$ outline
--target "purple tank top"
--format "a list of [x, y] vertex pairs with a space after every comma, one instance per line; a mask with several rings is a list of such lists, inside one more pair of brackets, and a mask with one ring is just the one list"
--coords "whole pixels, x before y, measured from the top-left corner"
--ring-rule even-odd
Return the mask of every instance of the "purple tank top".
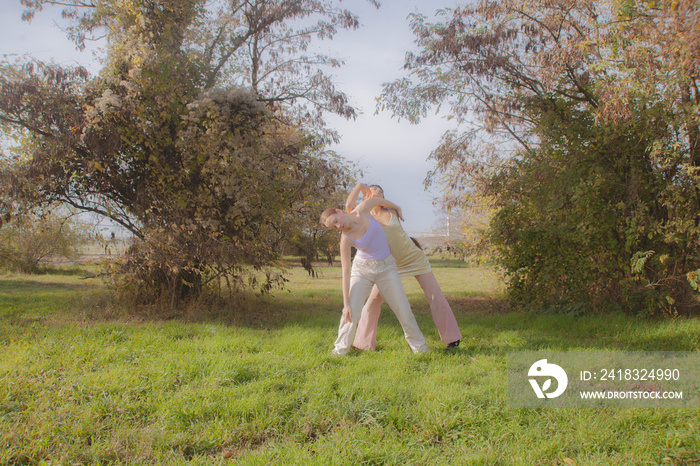
[[358, 250], [357, 257], [367, 260], [382, 260], [388, 257], [391, 253], [382, 227], [376, 220], [363, 213], [369, 220], [369, 227], [363, 236], [357, 240], [348, 237]]

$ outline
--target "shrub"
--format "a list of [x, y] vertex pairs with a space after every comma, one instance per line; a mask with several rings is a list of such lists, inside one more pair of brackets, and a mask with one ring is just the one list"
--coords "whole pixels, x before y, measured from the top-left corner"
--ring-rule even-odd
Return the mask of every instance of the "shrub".
[[86, 244], [89, 238], [86, 227], [70, 217], [64, 217], [52, 211], [42, 213], [29, 213], [11, 218], [0, 227], [0, 268], [7, 270], [28, 273], [38, 273], [48, 260], [56, 258], [75, 259], [81, 247]]

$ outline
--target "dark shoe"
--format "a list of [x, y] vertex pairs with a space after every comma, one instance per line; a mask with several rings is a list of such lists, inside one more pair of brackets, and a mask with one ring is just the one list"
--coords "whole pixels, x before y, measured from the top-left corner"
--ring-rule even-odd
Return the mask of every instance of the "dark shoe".
[[456, 341], [449, 343], [446, 347], [450, 349], [453, 348], [457, 348], [459, 345], [461, 340], [456, 340]]

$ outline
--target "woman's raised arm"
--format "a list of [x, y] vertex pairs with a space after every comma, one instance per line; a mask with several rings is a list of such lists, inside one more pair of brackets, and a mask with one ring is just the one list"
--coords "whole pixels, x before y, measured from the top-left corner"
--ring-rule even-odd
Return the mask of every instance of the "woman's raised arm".
[[361, 191], [365, 199], [369, 199], [370, 195], [369, 187], [363, 183], [357, 183], [357, 184], [348, 196], [346, 200], [345, 209], [346, 212], [350, 212], [355, 209], [357, 200]]
[[382, 206], [387, 207], [396, 211], [398, 218], [402, 221], [404, 220], [402, 214], [401, 207], [392, 202], [382, 198], [371, 198], [364, 200], [358, 205], [356, 209], [364, 213], [369, 215], [372, 209], [377, 206]]

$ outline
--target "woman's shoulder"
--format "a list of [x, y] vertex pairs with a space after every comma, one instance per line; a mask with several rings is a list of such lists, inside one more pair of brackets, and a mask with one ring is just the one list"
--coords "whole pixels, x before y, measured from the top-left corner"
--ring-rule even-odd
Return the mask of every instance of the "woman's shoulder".
[[392, 210], [389, 222], [402, 228], [400, 219], [399, 219], [397, 214], [394, 210], [393, 212]]
[[388, 225], [391, 221], [391, 213], [386, 210], [382, 209], [377, 212], [373, 211], [372, 212], [372, 217], [379, 223], [384, 226]]

